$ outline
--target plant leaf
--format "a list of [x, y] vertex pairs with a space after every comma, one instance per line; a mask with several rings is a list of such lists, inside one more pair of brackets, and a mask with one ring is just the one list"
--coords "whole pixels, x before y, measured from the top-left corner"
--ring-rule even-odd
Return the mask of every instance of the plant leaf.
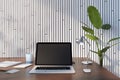
[[82, 29], [87, 32], [91, 34], [94, 34], [94, 30], [93, 30], [90, 28], [83, 26], [82, 25]]
[[110, 24], [104, 24], [103, 26], [102, 24], [102, 29], [107, 30], [108, 30], [112, 27], [111, 26]]
[[108, 46], [106, 47], [99, 51], [102, 53], [105, 53], [110, 47], [111, 46]]
[[91, 50], [90, 51], [92, 52], [98, 54], [98, 52]]
[[90, 5], [87, 9], [87, 12], [90, 20], [93, 25], [96, 29], [100, 29], [102, 26], [102, 21], [99, 11], [95, 8], [97, 7], [91, 6]]
[[119, 41], [118, 43], [116, 43], [112, 45], [111, 46], [111, 47], [116, 45], [120, 43]]
[[93, 35], [87, 34], [85, 34], [86, 37], [90, 39], [95, 41], [96, 40], [100, 39], [99, 38]]
[[117, 38], [113, 38], [109, 40], [107, 44], [111, 42], [112, 41], [119, 39], [120, 39], [120, 37], [115, 37]]

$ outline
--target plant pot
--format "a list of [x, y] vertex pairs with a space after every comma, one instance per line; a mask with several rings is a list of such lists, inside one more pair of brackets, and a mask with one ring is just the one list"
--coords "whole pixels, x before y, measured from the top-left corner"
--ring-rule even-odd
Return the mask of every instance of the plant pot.
[[101, 57], [99, 57], [99, 63], [102, 68], [103, 66], [103, 58]]

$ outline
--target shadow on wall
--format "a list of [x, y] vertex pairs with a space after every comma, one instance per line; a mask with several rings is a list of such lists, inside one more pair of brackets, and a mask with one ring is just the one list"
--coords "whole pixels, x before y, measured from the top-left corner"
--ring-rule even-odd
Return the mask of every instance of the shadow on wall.
[[85, 1], [81, 0], [50, 0], [52, 1], [46, 0], [36, 0], [36, 5], [37, 3], [39, 7], [40, 6], [43, 4], [43, 5], [42, 9], [44, 6], [48, 6], [46, 7], [50, 8], [56, 12], [59, 12], [60, 13], [68, 16], [71, 17], [76, 20], [83, 21], [83, 20], [87, 23], [88, 22], [87, 17], [87, 7], [88, 5]]
[[120, 77], [120, 72], [119, 74], [120, 69], [119, 64], [120, 66], [120, 57], [119, 59], [120, 55], [120, 51], [115, 52], [117, 53], [110, 53], [113, 54], [111, 57], [109, 55], [105, 55], [105, 57], [104, 57], [107, 63], [107, 60], [109, 65], [105, 65], [105, 68], [109, 70], [115, 74], [116, 75]]
[[11, 39], [9, 39], [8, 40], [8, 36], [4, 35], [1, 31], [0, 34], [0, 54], [1, 52], [0, 57], [24, 57], [25, 55], [25, 53], [32, 53], [36, 51], [34, 51], [35, 47], [33, 47], [37, 44], [35, 42], [28, 45], [22, 45], [25, 44], [25, 42], [21, 43], [22, 42], [18, 41], [20, 43], [16, 43], [13, 39], [14, 38], [9, 37]]
[[[115, 34], [114, 32], [120, 28], [116, 27], [118, 26], [118, 22], [115, 21], [118, 21], [118, 17], [117, 13], [118, 13], [117, 11], [119, 10], [116, 10], [112, 9], [113, 4], [110, 3], [114, 3], [112, 2], [117, 3], [117, 1], [103, 1], [105, 0], [101, 1], [97, 0], [93, 1], [81, 0], [51, 0], [53, 1], [45, 0], [36, 0], [36, 4], [38, 4], [38, 6], [42, 4], [45, 5], [42, 7], [47, 6], [49, 8], [53, 9], [55, 11], [68, 16], [79, 22], [81, 22], [81, 21], [87, 24], [90, 24], [91, 27], [91, 25], [88, 19], [87, 12], [87, 8], [89, 5], [93, 5], [97, 7], [99, 11], [102, 16], [104, 22], [102, 23], [111, 24], [112, 27], [111, 32], [113, 36], [115, 36], [119, 34], [119, 32], [118, 30]], [[116, 6], [115, 4], [116, 8], [114, 9], [117, 9], [117, 4]], [[103, 8], [101, 10], [101, 6], [105, 8]], [[108, 36], [110, 35], [106, 34], [104, 35]], [[114, 11], [114, 15], [113, 13]], [[114, 26], [114, 30], [113, 28]], [[107, 6], [109, 7], [106, 7]]]

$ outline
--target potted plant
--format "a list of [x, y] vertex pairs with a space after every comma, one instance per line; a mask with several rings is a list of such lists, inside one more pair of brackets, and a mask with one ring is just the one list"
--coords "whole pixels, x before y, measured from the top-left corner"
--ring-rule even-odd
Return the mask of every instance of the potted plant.
[[82, 25], [82, 29], [86, 32], [85, 36], [89, 39], [95, 42], [95, 44], [97, 48], [97, 50], [96, 51], [92, 50], [89, 50], [92, 52], [98, 55], [99, 59], [100, 66], [103, 66], [103, 58], [106, 51], [113, 46], [119, 43], [120, 42], [113, 44], [111, 44], [111, 42], [116, 40], [120, 38], [120, 37], [116, 37], [111, 39], [106, 42], [106, 46], [101, 46], [99, 43], [99, 42], [101, 39], [100, 40], [99, 35], [96, 35], [94, 30], [97, 29], [98, 31], [102, 29], [107, 30], [108, 30], [112, 27], [111, 26], [110, 24], [103, 24], [102, 21], [101, 16], [97, 8], [93, 6], [88, 6], [87, 11], [89, 19], [93, 26], [93, 29], [91, 28], [86, 24], [83, 26]]

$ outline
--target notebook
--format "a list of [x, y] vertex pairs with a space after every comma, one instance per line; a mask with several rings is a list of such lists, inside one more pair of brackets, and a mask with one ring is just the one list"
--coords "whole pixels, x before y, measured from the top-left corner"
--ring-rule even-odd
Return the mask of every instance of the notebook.
[[57, 74], [61, 73], [59, 74], [66, 73], [75, 73], [75, 71], [72, 65], [72, 46], [70, 42], [38, 42], [36, 45], [36, 54], [35, 61], [35, 65], [31, 71], [28, 73], [39, 73], [44, 74], [59, 73]]
[[0, 62], [0, 67], [9, 67], [20, 63], [22, 62], [16, 61], [2, 61], [4, 62]]
[[24, 63], [14, 66], [14, 68], [25, 68], [31, 66], [33, 64], [27, 63]]

